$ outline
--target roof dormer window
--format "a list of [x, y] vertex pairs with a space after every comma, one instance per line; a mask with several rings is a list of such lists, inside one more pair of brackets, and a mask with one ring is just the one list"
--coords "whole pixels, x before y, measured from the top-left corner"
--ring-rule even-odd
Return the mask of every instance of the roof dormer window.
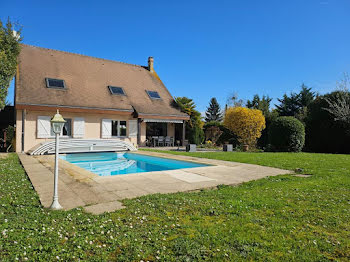
[[108, 86], [109, 89], [112, 95], [124, 95], [124, 96], [126, 95], [122, 87]]
[[161, 99], [161, 98], [158, 92], [156, 91], [152, 91], [146, 90], [147, 93], [151, 99]]
[[61, 89], [65, 89], [66, 88], [65, 83], [65, 81], [61, 79], [46, 78], [45, 81], [46, 79], [46, 84], [47, 88]]

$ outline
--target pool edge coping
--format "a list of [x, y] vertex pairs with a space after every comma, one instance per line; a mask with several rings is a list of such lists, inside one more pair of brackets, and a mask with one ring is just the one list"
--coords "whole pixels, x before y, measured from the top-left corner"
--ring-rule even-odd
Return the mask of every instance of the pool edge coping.
[[[110, 153], [133, 153], [143, 155], [163, 158], [168, 159], [188, 162], [207, 165], [208, 166], [198, 167], [184, 168], [155, 171], [134, 173], [118, 175], [104, 176], [100, 176], [92, 172], [78, 166], [63, 159], [59, 158], [60, 167], [73, 178], [78, 181], [88, 183], [95, 182], [100, 183], [106, 180], [110, 180], [114, 178], [121, 177], [134, 177], [142, 175], [146, 175], [159, 174], [164, 173], [164, 171], [172, 172], [181, 171], [189, 172], [190, 170], [197, 171], [203, 171], [204, 168], [221, 167], [258, 166], [258, 165], [237, 162], [197, 157], [181, 155], [175, 155], [164, 152], [143, 151], [137, 150], [139, 151], [127, 151], [123, 152], [117, 151]], [[50, 168], [54, 169], [54, 155], [43, 155], [39, 156], [35, 156], [39, 161], [39, 162], [45, 166], [50, 165], [49, 169]], [[38, 159], [44, 159], [46, 158], [51, 160], [49, 161], [41, 161]], [[277, 168], [271, 167], [267, 167], [272, 169], [281, 170]]]

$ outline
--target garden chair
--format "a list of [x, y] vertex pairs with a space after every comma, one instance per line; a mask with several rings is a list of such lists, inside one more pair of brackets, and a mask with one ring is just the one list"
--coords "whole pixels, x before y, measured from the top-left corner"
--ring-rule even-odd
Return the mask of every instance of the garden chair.
[[163, 147], [164, 145], [164, 137], [163, 136], [159, 136], [158, 139], [158, 146], [162, 145]]
[[171, 145], [171, 140], [170, 136], [166, 136], [165, 141], [165, 146], [171, 146], [172, 144]]

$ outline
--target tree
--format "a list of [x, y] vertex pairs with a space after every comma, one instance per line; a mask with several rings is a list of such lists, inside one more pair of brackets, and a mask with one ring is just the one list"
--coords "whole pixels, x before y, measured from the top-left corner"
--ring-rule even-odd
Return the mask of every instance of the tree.
[[251, 109], [257, 109], [261, 110], [265, 118], [265, 122], [266, 128], [262, 131], [262, 135], [261, 136], [258, 140], [257, 142], [257, 146], [261, 148], [266, 148], [268, 144], [268, 129], [273, 120], [274, 120], [278, 117], [278, 113], [274, 110], [270, 110], [270, 104], [272, 100], [273, 99], [268, 96], [263, 95], [261, 99], [260, 96], [256, 94], [253, 98], [252, 100], [247, 100], [246, 106]]
[[282, 99], [278, 99], [278, 100], [280, 103], [280, 105], [275, 105], [277, 111], [280, 116], [294, 116], [298, 113], [300, 108], [299, 103], [299, 95], [295, 93], [291, 93], [289, 97], [287, 94], [284, 94]]
[[227, 109], [224, 120], [224, 125], [236, 135], [237, 135], [239, 142], [244, 145], [249, 145], [254, 146], [257, 139], [261, 136], [261, 132], [265, 127], [265, 118], [263, 115], [261, 110], [244, 108], [245, 107], [232, 107]]
[[260, 98], [258, 94], [256, 94], [251, 101], [249, 100], [247, 100], [246, 107], [252, 109], [258, 109], [262, 111], [265, 117], [270, 113], [270, 103], [272, 100], [273, 99], [268, 96], [263, 95], [261, 99]]
[[301, 91], [298, 93], [292, 93], [288, 96], [287, 94], [284, 94], [282, 99], [277, 99], [280, 103], [279, 105], [275, 105], [276, 109], [280, 116], [291, 116], [296, 117], [300, 120], [303, 121], [305, 117], [307, 112], [306, 109], [309, 104], [315, 99], [315, 93], [311, 91], [312, 89], [307, 87], [304, 83], [301, 86]]
[[[236, 135], [226, 127], [224, 126], [222, 122], [212, 121], [210, 122], [206, 122], [203, 127], [204, 133], [207, 134], [207, 130], [212, 127], [218, 127], [222, 133], [221, 134], [219, 138], [217, 139], [215, 143], [218, 145], [222, 145], [223, 144], [228, 143], [233, 145], [233, 147], [236, 147], [238, 143]], [[212, 142], [213, 140], [209, 138]], [[208, 138], [209, 137], [205, 138], [208, 139]]]
[[215, 121], [221, 122], [222, 120], [222, 114], [220, 106], [217, 101], [215, 97], [214, 97], [212, 98], [211, 98], [209, 106], [207, 108], [205, 120], [206, 122]]
[[186, 137], [188, 137], [190, 143], [200, 144], [204, 139], [204, 133], [202, 129], [203, 124], [201, 120], [201, 113], [195, 109], [196, 107], [194, 102], [192, 99], [185, 97], [176, 97], [175, 100], [176, 105], [178, 106], [181, 111], [189, 115], [191, 120], [187, 121], [186, 130]]
[[19, 37], [21, 30], [20, 28], [17, 32], [13, 30], [14, 26], [9, 19], [5, 27], [0, 19], [0, 110], [3, 109], [6, 104], [6, 99], [8, 90], [10, 83], [16, 72], [17, 66], [17, 58], [20, 52], [20, 46], [19, 42], [23, 39]]
[[344, 77], [341, 81], [337, 83], [337, 86], [339, 91], [335, 93], [335, 99], [331, 99], [327, 97], [325, 97], [326, 102], [328, 103], [328, 107], [323, 108], [333, 116], [335, 121], [340, 121], [350, 126], [350, 94], [349, 90], [350, 80], [348, 74], [344, 73]]
[[176, 103], [179, 107], [181, 111], [189, 115], [190, 117], [189, 125], [191, 128], [198, 125], [199, 126], [201, 126], [202, 125], [201, 120], [201, 113], [195, 109], [196, 107], [194, 102], [192, 99], [185, 97], [176, 97], [175, 100]]
[[273, 121], [268, 130], [269, 134], [269, 140], [272, 150], [276, 151], [289, 152], [299, 152], [303, 149], [305, 141], [305, 128], [303, 124], [297, 119], [293, 117], [284, 116], [280, 117]]
[[338, 98], [341, 97], [340, 91], [336, 91], [317, 97], [308, 107], [308, 114], [305, 122], [306, 124], [306, 145], [305, 147], [307, 151], [325, 153], [350, 153], [350, 138], [349, 125], [342, 121], [336, 120], [333, 114], [328, 110], [331, 104], [337, 103]]
[[335, 121], [341, 121], [350, 125], [350, 92], [343, 91], [339, 91], [336, 95], [335, 99], [333, 100], [326, 98], [326, 102], [328, 103], [328, 108], [323, 108], [332, 114], [334, 118]]
[[242, 107], [244, 103], [245, 102], [241, 99], [239, 99], [237, 93], [232, 93], [227, 99], [226, 105], [225, 108], [225, 112], [227, 108], [231, 106], [234, 107]]
[[301, 90], [299, 94], [299, 105], [302, 109], [302, 107], [307, 107], [315, 98], [315, 92], [311, 91], [312, 89], [313, 88], [309, 88], [303, 83], [301, 86]]

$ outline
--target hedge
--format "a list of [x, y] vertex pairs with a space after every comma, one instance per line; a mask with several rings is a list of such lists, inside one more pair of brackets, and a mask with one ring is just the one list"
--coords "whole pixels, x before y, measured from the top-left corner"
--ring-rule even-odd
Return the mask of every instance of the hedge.
[[305, 127], [300, 121], [293, 117], [283, 116], [284, 117], [279, 117], [271, 123], [270, 127], [268, 132], [269, 142], [273, 151], [291, 152], [299, 152], [303, 149], [305, 142]]
[[324, 109], [328, 107], [328, 102], [324, 99], [327, 98], [332, 101], [339, 95], [337, 91], [325, 95], [317, 98], [308, 106], [308, 114], [306, 120], [306, 141], [305, 150], [310, 152], [329, 153], [350, 153], [350, 127], [343, 123], [339, 121], [335, 121], [333, 116], [326, 110]]

